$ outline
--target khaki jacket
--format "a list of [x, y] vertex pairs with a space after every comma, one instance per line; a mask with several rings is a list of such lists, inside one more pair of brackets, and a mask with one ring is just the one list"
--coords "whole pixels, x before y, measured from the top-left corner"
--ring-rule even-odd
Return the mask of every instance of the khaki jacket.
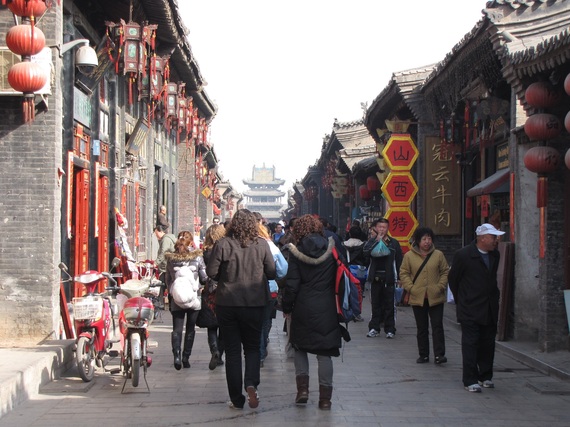
[[447, 288], [449, 267], [444, 255], [441, 251], [437, 250], [433, 246], [431, 251], [432, 255], [420, 273], [414, 284], [413, 279], [424, 260], [424, 258], [420, 253], [418, 248], [415, 244], [405, 255], [402, 262], [400, 270], [400, 280], [403, 287], [406, 291], [410, 293], [409, 304], [413, 306], [424, 306], [424, 298], [428, 298], [429, 307], [447, 302]]

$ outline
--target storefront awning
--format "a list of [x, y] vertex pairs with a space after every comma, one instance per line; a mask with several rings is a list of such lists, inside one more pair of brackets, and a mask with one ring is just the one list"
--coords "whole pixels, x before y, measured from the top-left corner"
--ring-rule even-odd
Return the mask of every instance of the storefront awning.
[[467, 191], [466, 195], [469, 197], [473, 197], [482, 195], [486, 194], [499, 193], [507, 193], [510, 191], [509, 176], [509, 168], [499, 170], [479, 183]]

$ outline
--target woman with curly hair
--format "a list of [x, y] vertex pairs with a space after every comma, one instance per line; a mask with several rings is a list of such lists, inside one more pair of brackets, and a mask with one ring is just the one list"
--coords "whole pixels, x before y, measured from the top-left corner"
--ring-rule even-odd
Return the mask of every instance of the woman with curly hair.
[[339, 357], [341, 344], [341, 333], [337, 317], [335, 297], [336, 263], [332, 251], [335, 246], [334, 238], [325, 238], [322, 222], [310, 215], [304, 215], [295, 222], [293, 233], [298, 243], [296, 247], [291, 243], [285, 246], [289, 249], [289, 266], [282, 304], [284, 313], [291, 315], [290, 341], [295, 351], [294, 361], [296, 374], [297, 392], [295, 401], [298, 405], [307, 403], [309, 395], [309, 370], [308, 353], [316, 354], [318, 363], [319, 399], [319, 409], [330, 410], [333, 385], [333, 365], [331, 356]]
[[[218, 366], [223, 365], [222, 357], [223, 351], [223, 346], [218, 333], [219, 326], [215, 313], [215, 299], [217, 284], [213, 279], [209, 279], [202, 293], [202, 304], [197, 324], [198, 326], [207, 328], [208, 343], [211, 354], [211, 358], [209, 364], [209, 369], [213, 370]], [[223, 238], [227, 232], [222, 224], [213, 224], [207, 229], [203, 246], [204, 258], [206, 265], [208, 264], [212, 250], [216, 242]]]
[[[226, 235], [214, 245], [207, 266], [207, 275], [218, 283], [216, 294], [216, 314], [226, 354], [226, 379], [231, 402], [230, 407], [234, 409], [242, 409], [246, 399], [242, 392], [242, 385], [246, 390], [248, 403], [251, 408], [256, 408], [259, 403], [257, 388], [260, 382], [260, 341], [263, 316], [269, 295], [267, 281], [276, 278], [276, 268], [269, 246], [259, 235], [258, 223], [253, 213], [246, 209], [241, 209], [236, 212], [227, 230]], [[242, 362], [241, 357], [242, 345], [245, 359], [245, 373], [242, 375]]]

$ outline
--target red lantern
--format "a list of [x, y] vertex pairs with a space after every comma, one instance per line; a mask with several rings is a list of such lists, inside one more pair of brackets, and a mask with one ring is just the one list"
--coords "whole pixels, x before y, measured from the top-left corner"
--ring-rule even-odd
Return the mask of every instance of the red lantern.
[[48, 76], [44, 68], [39, 64], [25, 61], [13, 65], [8, 72], [8, 81], [11, 87], [18, 91], [28, 94], [38, 91], [45, 86], [48, 81]]
[[370, 176], [367, 179], [367, 188], [370, 192], [377, 191], [380, 189], [380, 184], [379, 180], [376, 177]]
[[570, 169], [570, 148], [566, 153], [564, 158], [565, 164], [568, 169]]
[[569, 96], [570, 94], [570, 72], [566, 77], [564, 83], [564, 87], [565, 91]]
[[559, 103], [562, 99], [562, 94], [554, 88], [554, 86], [548, 82], [534, 82], [528, 86], [525, 92], [525, 99], [530, 106], [537, 108], [547, 108], [552, 107]]
[[539, 146], [529, 149], [524, 157], [524, 164], [527, 169], [538, 174], [537, 191], [537, 207], [541, 208], [546, 206], [548, 197], [547, 188], [547, 179], [546, 174], [555, 171], [558, 167], [561, 160], [559, 152], [555, 149], [551, 147]]
[[9, 0], [7, 5], [11, 12], [18, 16], [24, 17], [31, 16], [41, 16], [47, 10], [48, 6], [45, 0]]
[[565, 117], [564, 124], [566, 129], [570, 134], [570, 110]]
[[528, 150], [524, 157], [524, 164], [527, 169], [532, 172], [543, 174], [554, 172], [560, 166], [561, 158], [559, 151], [551, 147], [543, 146], [537, 146]]
[[361, 185], [359, 188], [359, 190], [360, 198], [365, 201], [370, 200], [371, 196], [367, 186], [365, 185]]
[[535, 114], [527, 118], [524, 128], [525, 134], [532, 140], [546, 140], [558, 137], [562, 130], [562, 124], [556, 115], [540, 113], [541, 114]]
[[6, 44], [12, 52], [18, 55], [34, 55], [39, 53], [45, 47], [45, 37], [43, 32], [39, 28], [30, 26], [32, 25], [22, 24], [24, 25], [18, 25], [11, 27], [6, 35]]

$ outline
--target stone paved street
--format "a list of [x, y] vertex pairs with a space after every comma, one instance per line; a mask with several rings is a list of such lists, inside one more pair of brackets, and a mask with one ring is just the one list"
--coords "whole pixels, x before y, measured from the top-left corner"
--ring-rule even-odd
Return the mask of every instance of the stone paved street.
[[[460, 332], [448, 319], [446, 323], [447, 365], [436, 366], [432, 363], [420, 365], [415, 363], [417, 357], [414, 320], [411, 307], [399, 307], [396, 339], [366, 338], [367, 322], [350, 324], [353, 340], [344, 347], [343, 356], [334, 360], [335, 380], [332, 411], [326, 412], [317, 409], [318, 389], [315, 358], [311, 358], [310, 400], [306, 407], [298, 407], [293, 403], [296, 390], [292, 358], [287, 360], [284, 351], [286, 337], [282, 330], [283, 320], [280, 312], [272, 330], [268, 357], [262, 370], [262, 382], [259, 388], [261, 403], [257, 409], [231, 410], [226, 403], [228, 399], [223, 366], [211, 372], [207, 367], [209, 359], [205, 330], [198, 329], [191, 369], [174, 370], [170, 348], [170, 314], [165, 312], [164, 323], [155, 322], [150, 336], [159, 342], [159, 347], [154, 349], [153, 364], [148, 373], [149, 394], [143, 382], [136, 390], [128, 382], [122, 395], [123, 377], [99, 371], [91, 384], [83, 383], [72, 369], [61, 379], [44, 386], [40, 394], [15, 408], [0, 420], [0, 426], [52, 426], [79, 425], [83, 427], [107, 425], [132, 426], [181, 426], [185, 425], [280, 426], [292, 424], [302, 426], [471, 426], [570, 426], [570, 383], [543, 374], [497, 351], [495, 364], [495, 389], [484, 389], [482, 394], [473, 394], [464, 390], [461, 381]], [[364, 299], [365, 317], [369, 315], [368, 299]]]

